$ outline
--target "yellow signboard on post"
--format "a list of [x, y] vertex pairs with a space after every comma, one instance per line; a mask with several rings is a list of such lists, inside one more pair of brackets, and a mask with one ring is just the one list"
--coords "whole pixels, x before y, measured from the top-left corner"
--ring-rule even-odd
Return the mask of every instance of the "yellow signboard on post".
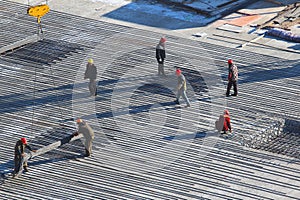
[[39, 18], [40, 18], [46, 14], [50, 11], [50, 9], [48, 5], [44, 4], [45, 5], [40, 5], [29, 7], [27, 11], [28, 15], [33, 16]]
[[38, 26], [38, 36], [41, 33], [43, 37], [43, 32], [41, 22], [41, 17], [42, 17], [50, 11], [50, 9], [48, 5], [46, 4], [41, 4], [43, 5], [32, 6], [27, 9], [27, 14], [29, 15], [37, 18]]

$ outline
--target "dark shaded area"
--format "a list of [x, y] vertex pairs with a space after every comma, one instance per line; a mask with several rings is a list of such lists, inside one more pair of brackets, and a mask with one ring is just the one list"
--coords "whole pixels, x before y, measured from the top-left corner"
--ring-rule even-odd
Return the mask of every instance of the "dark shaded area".
[[160, 84], [156, 83], [152, 83], [150, 84], [147, 83], [137, 89], [135, 92], [137, 95], [141, 95], [142, 96], [146, 93], [151, 93], [155, 95], [155, 94], [167, 97], [175, 98], [175, 94], [168, 88]]
[[300, 44], [296, 44], [287, 48], [295, 50], [300, 50]]
[[157, 103], [161, 105], [162, 107], [163, 109], [163, 107], [176, 105], [175, 102], [171, 101], [172, 102], [161, 102], [163, 103], [157, 102], [153, 102], [149, 104], [146, 104], [138, 106], [129, 106], [129, 114], [137, 114], [143, 112], [149, 112], [149, 111], [154, 104]]
[[[72, 94], [63, 94], [58, 97], [56, 94], [52, 95], [45, 96], [41, 98], [35, 98], [34, 100], [32, 96], [29, 96], [26, 100], [22, 94], [22, 100], [18, 100], [6, 102], [1, 103], [0, 112], [1, 113], [3, 113], [16, 112], [25, 108], [26, 107], [32, 106], [34, 103], [34, 106], [38, 106], [46, 104], [54, 103], [55, 104], [64, 102], [69, 101], [72, 99]], [[7, 100], [13, 100], [11, 99], [4, 99]]]
[[[36, 106], [44, 105], [53, 103], [54, 104], [68, 102], [72, 100], [72, 93], [69, 92], [71, 91], [65, 91], [73, 89], [73, 84], [67, 84], [69, 85], [64, 85], [40, 90], [36, 90], [35, 93], [38, 94], [50, 92], [61, 92], [58, 94], [53, 94], [45, 96], [41, 98], [39, 98], [37, 94], [35, 99], [33, 99], [33, 91], [30, 93], [15, 93], [7, 95], [0, 96], [1, 105], [0, 106], [0, 113], [6, 113], [19, 111], [25, 108], [34, 104]], [[112, 84], [117, 83], [118, 80], [102, 80], [98, 82], [98, 86], [104, 86]], [[103, 90], [97, 93], [101, 95], [112, 92], [112, 90]], [[80, 83], [82, 84], [77, 84], [77, 87], [83, 87], [85, 83]]]
[[42, 68], [43, 66], [41, 65], [50, 65], [51, 63], [55, 63], [55, 61], [62, 61], [62, 59], [67, 57], [68, 54], [76, 52], [79, 50], [84, 50], [83, 47], [77, 44], [59, 40], [55, 40], [46, 39], [42, 40], [41, 40], [34, 43], [30, 43], [18, 49], [11, 52], [7, 52], [4, 56], [4, 58], [8, 58], [12, 59], [11, 63], [18, 63], [18, 61], [24, 61], [29, 64], [33, 65], [38, 68]]
[[[173, 17], [164, 16], [163, 13], [165, 11], [157, 11], [157, 13], [147, 13], [145, 10], [145, 5], [149, 6], [153, 5], [156, 6], [152, 2], [140, 0], [141, 1], [134, 2], [121, 7], [103, 16], [110, 18], [129, 22], [148, 26], [168, 29], [173, 30], [190, 28], [201, 27], [213, 22], [214, 21], [225, 16], [245, 7], [259, 0], [244, 1], [246, 0], [241, 1], [233, 0], [227, 2], [216, 6], [215, 7], [209, 3], [206, 2], [207, 8], [197, 8], [192, 6], [192, 4], [189, 4], [184, 1], [180, 2], [171, 2], [167, 0], [156, 0], [159, 2], [154, 2], [163, 5], [168, 9], [170, 9], [174, 12], [178, 11], [179, 12], [186, 11], [184, 12], [189, 13], [192, 15], [201, 15], [206, 18], [205, 22], [201, 21], [190, 20], [176, 19]], [[167, 23], [171, 21], [173, 23]], [[217, 16], [219, 18], [214, 18]]]
[[86, 157], [82, 154], [83, 155], [71, 155], [73, 156], [68, 155], [64, 157], [60, 158], [50, 159], [39, 161], [34, 161], [30, 163], [30, 166], [36, 166], [44, 164], [53, 163], [60, 162], [73, 159], [83, 158]]
[[210, 17], [214, 16], [217, 13], [222, 16], [224, 16], [234, 12], [242, 8], [244, 8], [251, 4], [252, 4], [258, 1], [258, 0], [243, 1], [233, 0], [228, 0], [227, 2], [220, 4], [216, 5], [214, 1], [214, 4], [211, 4], [211, 1], [204, 1], [200, 2], [207, 5], [200, 8], [192, 7], [194, 6], [188, 2], [195, 2], [193, 1], [188, 1], [176, 2], [172, 2], [168, 0], [156, 0], [159, 2], [168, 5], [174, 5], [178, 8], [180, 9], [192, 11], [198, 13], [196, 14], [201, 14]]
[[61, 145], [59, 146], [61, 146], [70, 142], [70, 140], [74, 137], [71, 135], [69, 136], [68, 136], [60, 140], [61, 141]]
[[64, 127], [65, 128], [54, 128], [48, 131], [37, 137], [32, 141], [32, 145], [34, 149], [37, 149], [47, 145], [51, 144], [60, 140], [62, 143], [60, 147], [44, 154], [42, 156], [50, 159], [58, 159], [69, 157], [73, 157], [78, 154], [80, 154], [84, 152], [84, 146], [80, 140], [76, 140], [69, 143], [72, 137], [70, 134], [74, 131], [73, 129]]
[[283, 132], [288, 133], [294, 133], [298, 135], [300, 140], [300, 122], [296, 120], [288, 119], [287, 120], [286, 118], [285, 123], [283, 127]]
[[[288, 67], [277, 69], [266, 69], [262, 70], [262, 69], [247, 71], [249, 72], [243, 72], [239, 73], [239, 84], [247, 83], [252, 82], [258, 82], [271, 80], [278, 79], [287, 78], [300, 77], [300, 63], [290, 63], [286, 62], [281, 64]], [[269, 64], [263, 63], [262, 62], [261, 67], [269, 67], [271, 68], [273, 65], [278, 63], [267, 63]], [[248, 67], [252, 67], [250, 64]], [[288, 65], [292, 64], [292, 66]]]
[[203, 138], [206, 137], [206, 132], [198, 132], [195, 134], [188, 134], [173, 136], [167, 136], [162, 139], [170, 141], [175, 140], [182, 140], [194, 138], [195, 139], [199, 138]]
[[[82, 45], [71, 43], [65, 41], [44, 39], [37, 42], [28, 44], [14, 51], [7, 53], [0, 58], [4, 60], [9, 59], [10, 64], [18, 64], [23, 67], [22, 72], [31, 77], [35, 77], [36, 72], [41, 71], [45, 69], [45, 65], [50, 65], [67, 57], [70, 53], [75, 53], [79, 50], [83, 50]], [[39, 84], [39, 81], [36, 79], [32, 86], [32, 93], [20, 94], [16, 93], [0, 97], [1, 102], [0, 109], [0, 113], [9, 112], [15, 112], [25, 108], [26, 107], [33, 105], [37, 106], [45, 104], [63, 102], [71, 100], [72, 96], [71, 94], [53, 94], [49, 95], [45, 94], [42, 98], [38, 96], [43, 92], [58, 91], [74, 88], [72, 84], [57, 87], [49, 88], [41, 90], [34, 90], [35, 84]], [[54, 78], [52, 74], [49, 74], [45, 77], [53, 80]], [[35, 98], [33, 97], [35, 92]]]
[[[195, 21], [179, 19], [175, 19], [174, 17], [163, 16], [162, 13], [164, 11], [157, 11], [157, 13], [148, 13], [144, 10], [143, 6], [137, 6], [139, 7], [135, 9], [134, 10], [130, 4], [128, 4], [112, 11], [112, 12], [108, 13], [102, 16], [114, 19], [142, 25], [154, 27], [168, 29], [173, 30], [180, 29], [193, 28], [203, 26], [207, 24], [200, 21]], [[172, 6], [164, 5], [167, 7], [174, 10], [182, 11], [182, 9], [177, 9]], [[153, 5], [148, 2], [143, 2], [139, 4], [144, 4]], [[193, 12], [195, 11], [188, 10], [184, 10], [187, 12]], [[131, 4], [135, 4], [137, 3], [133, 3]]]
[[205, 93], [208, 92], [208, 88], [203, 77], [202, 76], [200, 72], [192, 69], [182, 68], [180, 68], [185, 77], [187, 81], [191, 86], [193, 90], [196, 95], [202, 96], [204, 92]]

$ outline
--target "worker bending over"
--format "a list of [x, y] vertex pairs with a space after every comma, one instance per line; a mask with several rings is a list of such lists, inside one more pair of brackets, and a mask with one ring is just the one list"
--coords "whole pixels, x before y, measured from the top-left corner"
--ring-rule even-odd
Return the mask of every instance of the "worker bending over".
[[87, 122], [79, 118], [76, 120], [77, 126], [78, 124], [78, 129], [76, 133], [73, 135], [77, 136], [79, 134], [83, 134], [83, 135], [85, 139], [85, 156], [91, 156], [92, 152], [92, 143], [94, 139], [94, 132], [93, 130]]

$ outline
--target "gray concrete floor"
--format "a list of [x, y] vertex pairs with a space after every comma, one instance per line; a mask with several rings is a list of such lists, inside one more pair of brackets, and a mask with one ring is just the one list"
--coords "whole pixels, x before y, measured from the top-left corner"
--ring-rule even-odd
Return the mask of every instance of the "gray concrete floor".
[[[187, 39], [203, 41], [228, 47], [236, 48], [241, 44], [248, 43], [246, 42], [256, 37], [256, 35], [246, 33], [250, 30], [250, 26], [245, 26], [242, 33], [235, 33], [216, 29], [225, 21], [241, 15], [240, 14], [234, 13], [210, 24], [203, 26], [199, 26], [195, 23], [187, 28], [186, 22], [188, 24], [191, 16], [177, 11], [179, 10], [173, 8], [173, 12], [168, 11], [167, 7], [165, 8], [165, 12], [160, 11], [158, 14], [144, 11], [145, 4], [139, 4], [142, 6], [134, 11], [133, 7], [126, 7], [127, 3], [131, 4], [129, 0], [123, 4], [112, 4], [83, 0], [79, 1], [71, 0], [60, 1], [56, 0], [49, 0], [50, 8], [54, 11], [64, 12], [89, 18], [109, 22], [115, 24], [120, 24], [129, 27], [133, 27], [142, 30], [150, 30], [156, 32], [155, 36], [167, 34], [167, 35], [172, 36], [172, 35], [182, 37], [178, 40], [175, 41], [169, 46], [174, 48], [177, 46], [176, 41], [183, 47], [186, 47], [185, 42], [191, 44], [196, 44], [193, 42], [189, 43]], [[206, 196], [201, 194], [200, 190], [211, 191], [218, 191], [214, 187], [219, 184], [222, 184], [223, 180], [239, 180], [239, 183], [243, 184], [243, 187], [237, 188], [244, 192], [255, 193], [257, 192], [243, 183], [249, 183], [254, 186], [259, 186], [263, 185], [267, 189], [271, 189], [277, 192], [285, 191], [285, 192], [292, 197], [296, 197], [299, 191], [293, 184], [297, 184], [299, 167], [298, 160], [293, 163], [289, 160], [292, 159], [281, 156], [275, 157], [270, 153], [263, 153], [260, 151], [251, 151], [252, 154], [243, 157], [244, 148], [236, 144], [234, 149], [231, 145], [227, 146], [226, 142], [220, 144], [217, 150], [213, 152], [212, 157], [218, 157], [221, 155], [225, 155], [217, 160], [210, 163], [211, 168], [206, 168], [208, 163], [201, 162], [195, 163], [195, 159], [191, 158], [193, 164], [199, 164], [194, 168], [190, 168], [194, 171], [188, 174], [189, 180], [202, 180], [202, 178], [199, 174], [203, 172], [207, 174], [210, 173], [216, 175], [222, 180], [217, 182], [211, 182], [215, 185], [210, 185], [204, 184], [200, 181], [192, 186], [195, 191], [191, 191], [190, 194], [195, 193], [196, 196], [206, 198], [210, 198], [209, 194]], [[88, 181], [84, 185], [89, 187], [94, 186], [98, 188], [107, 185], [103, 184], [97, 185], [99, 180], [108, 180], [107, 182], [119, 183], [119, 177], [122, 182], [124, 178], [120, 176], [113, 179], [109, 176], [105, 179], [107, 177], [96, 176], [93, 181], [88, 183], [89, 178], [95, 176], [95, 172], [92, 170], [102, 170], [103, 174], [111, 174], [109, 167], [107, 173], [103, 173], [105, 172], [103, 168], [97, 166], [106, 159], [108, 162], [103, 163], [114, 165], [116, 163], [109, 163], [116, 158], [123, 159], [124, 155], [111, 155], [110, 151], [107, 151], [99, 156], [96, 151], [96, 155], [90, 159], [81, 162], [73, 161], [66, 163], [54, 163], [51, 165], [58, 165], [52, 168], [45, 165], [36, 169], [32, 166], [34, 176], [30, 176], [26, 182], [21, 182], [26, 185], [28, 182], [35, 183], [29, 186], [35, 186], [31, 188], [35, 193], [39, 194], [40, 188], [36, 186], [36, 183], [41, 180], [45, 180], [45, 186], [48, 183], [56, 189], [49, 191], [61, 191], [61, 182], [57, 181], [57, 177], [61, 177], [65, 173], [65, 169], [78, 170], [79, 165], [84, 170], [82, 174], [78, 173], [74, 182], [72, 174], [68, 175], [71, 181], [66, 183], [67, 187], [69, 187], [69, 183], [74, 184], [74, 192], [75, 194], [79, 189], [78, 196], [85, 195], [88, 200], [88, 194], [81, 194], [80, 186], [78, 180]], [[246, 81], [241, 87], [242, 94], [239, 98], [239, 100], [233, 100], [229, 102], [232, 107], [232, 111], [238, 115], [246, 111], [239, 106], [244, 105], [248, 112], [247, 104], [257, 101], [257, 106], [265, 110], [270, 107], [263, 105], [265, 101], [271, 101], [280, 105], [276, 109], [282, 108], [288, 111], [284, 106], [287, 108], [292, 105], [286, 104], [275, 93], [269, 91], [274, 91], [278, 88], [284, 91], [282, 96], [293, 96], [288, 94], [291, 93], [296, 96], [297, 88], [294, 81], [294, 88], [289, 88], [292, 80], [288, 78], [283, 80], [278, 79], [274, 79], [274, 81], [270, 75], [269, 80], [259, 82], [257, 81]], [[242, 49], [247, 51], [283, 58], [282, 60], [288, 59], [293, 60], [299, 59], [299, 51], [291, 48], [297, 44], [271, 38], [263, 38], [258, 40], [256, 44], [248, 45]], [[242, 10], [249, 12], [259, 12], [266, 13], [263, 18], [267, 19], [275, 15], [277, 11], [283, 9], [283, 7], [275, 7], [268, 3], [259, 3], [253, 5], [249, 8]], [[231, 174], [226, 171], [218, 170], [224, 160], [228, 159], [229, 157], [230, 161], [226, 163], [226, 168], [234, 168], [240, 165], [243, 158], [245, 159], [241, 168], [248, 171], [249, 175], [240, 178], [239, 173]], [[255, 63], [254, 53], [253, 53], [251, 63], [254, 63], [255, 69], [260, 70], [260, 68], [274, 67], [273, 74], [277, 70], [279, 74], [281, 71], [276, 68], [285, 67], [273, 62], [267, 66], [259, 66], [258, 61]], [[278, 199], [278, 195], [266, 193], [266, 190], [261, 190], [259, 195], [267, 196], [271, 199]], [[110, 40], [103, 44], [115, 46], [116, 56], [120, 46], [120, 42], [116, 41], [112, 45]], [[252, 75], [257, 72], [249, 68], [248, 64], [240, 71]], [[68, 63], [72, 63], [76, 59], [81, 60], [76, 53], [63, 62]], [[101, 192], [106, 193], [100, 189], [93, 191], [93, 188], [89, 190], [91, 199], [95, 198], [92, 193], [97, 193], [99, 198]], [[128, 40], [133, 41], [132, 38], [120, 35], [117, 35], [122, 38], [123, 46], [126, 47]], [[204, 38], [191, 36], [194, 34], [204, 32], [208, 35]], [[57, 68], [60, 69], [69, 70], [71, 66], [60, 65], [63, 63], [58, 63]], [[7, 195], [13, 195], [8, 188], [4, 188], [0, 193]], [[263, 184], [259, 181], [257, 179], [264, 179], [265, 177], [273, 181]], [[151, 46], [154, 35], [149, 35], [148, 40], [144, 41]], [[210, 60], [204, 57], [197, 59], [197, 65], [203, 62]], [[11, 188], [20, 188], [19, 182], [11, 182]], [[237, 187], [235, 182], [230, 182], [229, 187], [236, 191]], [[101, 54], [101, 58], [98, 60], [105, 62], [107, 58], [106, 54]], [[240, 126], [248, 125], [246, 121], [240, 121], [236, 120], [236, 124], [240, 123]], [[119, 167], [126, 172], [128, 170], [125, 162], [121, 162], [124, 166]], [[267, 89], [271, 96], [266, 97], [262, 95], [265, 91]], [[44, 174], [55, 178], [47, 180], [43, 179]], [[193, 46], [193, 51], [202, 51], [204, 55], [204, 50]], [[27, 4], [27, 0], [16, 0], [16, 2]], [[122, 184], [122, 185], [113, 188], [117, 190], [121, 187], [127, 187]], [[135, 187], [139, 187], [143, 182], [137, 182]], [[285, 188], [288, 184], [294, 186], [289, 189]], [[114, 13], [114, 18], [108, 17], [110, 13]], [[215, 53], [222, 56], [222, 54], [219, 49]], [[263, 90], [257, 90], [256, 88], [261, 86], [263, 85]], [[263, 6], [267, 6], [262, 10], [255, 9]], [[129, 30], [126, 34], [130, 35], [135, 34]], [[287, 100], [297, 102], [297, 98], [293, 99], [289, 99]], [[48, 171], [52, 169], [58, 169], [56, 172]], [[204, 180], [207, 181], [212, 181], [211, 177]], [[159, 24], [159, 26], [151, 26], [151, 24]], [[227, 49], [226, 55], [231, 53], [227, 48]], [[122, 19], [122, 15], [127, 13], [128, 12], [126, 16]], [[258, 170], [254, 167], [259, 167], [263, 170]], [[135, 175], [140, 179], [140, 173]], [[172, 186], [176, 185], [174, 182], [170, 182]], [[247, 198], [245, 197], [242, 199], [254, 199], [251, 197]], [[139, 19], [134, 22], [133, 18], [139, 18]], [[153, 194], [160, 191], [153, 190]], [[261, 58], [259, 61], [263, 62], [265, 60]], [[132, 16], [130, 12], [136, 12]], [[105, 106], [101, 106], [101, 109], [105, 109]], [[285, 199], [297, 199], [287, 197]], [[179, 16], [170, 15], [175, 13]], [[279, 62], [277, 58], [271, 57]], [[287, 88], [281, 88], [279, 87], [287, 86]], [[87, 106], [83, 106], [85, 111]], [[255, 181], [252, 177], [257, 177]], [[275, 184], [283, 183], [279, 186]], [[222, 191], [226, 196], [226, 191]], [[27, 195], [30, 195], [28, 191], [27, 189]], [[137, 1], [142, 3], [145, 1]], [[138, 8], [137, 4], [134, 8]], [[165, 13], [163, 17], [161, 13]], [[194, 17], [198, 19], [198, 15]], [[192, 52], [184, 52], [188, 54]], [[267, 71], [265, 75], [269, 75]], [[80, 79], [82, 82], [82, 78], [80, 75]], [[19, 130], [15, 130], [17, 134]], [[129, 142], [122, 138], [125, 142]], [[278, 168], [279, 164], [282, 168]], [[187, 183], [179, 183], [183, 185]], [[218, 200], [222, 198], [214, 198]], [[247, 55], [247, 52], [242, 55]], [[229, 152], [234, 151], [234, 154]], [[257, 163], [257, 166], [252, 165]], [[238, 193], [236, 198], [239, 198]], [[47, 83], [51, 81], [44, 81]], [[254, 122], [256, 119], [252, 118]], [[32, 4], [35, 1], [31, 1]], [[109, 100], [108, 103], [112, 103]], [[131, 142], [134, 140], [128, 140]], [[180, 170], [184, 170], [182, 167]], [[287, 171], [288, 168], [291, 171]], [[44, 189], [48, 191], [48, 188]], [[232, 196], [233, 199], [236, 196]], [[288, 89], [292, 90], [289, 92]], [[294, 67], [296, 69], [295, 64]]]

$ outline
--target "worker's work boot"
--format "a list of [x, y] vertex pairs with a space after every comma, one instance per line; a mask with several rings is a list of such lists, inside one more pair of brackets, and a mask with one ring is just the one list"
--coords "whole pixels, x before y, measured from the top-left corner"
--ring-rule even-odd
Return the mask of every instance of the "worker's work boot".
[[25, 172], [29, 172], [29, 170], [27, 166], [24, 166], [23, 168]]
[[85, 157], [89, 157], [91, 154], [86, 148], [85, 153]]

